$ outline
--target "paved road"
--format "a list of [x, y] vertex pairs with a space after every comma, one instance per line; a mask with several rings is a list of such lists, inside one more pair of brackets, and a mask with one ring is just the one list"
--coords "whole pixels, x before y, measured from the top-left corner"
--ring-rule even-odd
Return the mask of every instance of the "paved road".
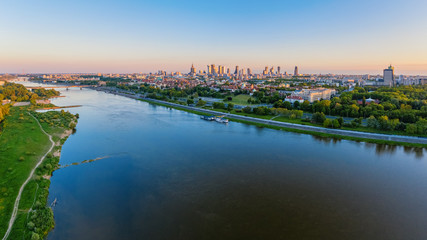
[[145, 98], [145, 100], [151, 101], [175, 107], [178, 107], [190, 110], [192, 110], [214, 115], [224, 115], [231, 118], [270, 125], [275, 126], [310, 131], [345, 136], [363, 138], [370, 139], [383, 140], [408, 143], [425, 144], [427, 145], [427, 137], [414, 137], [408, 136], [392, 135], [373, 133], [346, 130], [338, 129], [332, 129], [320, 127], [304, 125], [282, 122], [271, 120], [262, 119], [244, 116], [233, 114], [227, 114], [220, 112], [199, 108], [181, 105], [173, 103], [152, 99]]
[[45, 132], [39, 122], [34, 116], [29, 113], [28, 114], [35, 119], [39, 126], [42, 132], [49, 137], [49, 141], [51, 142], [51, 146], [50, 148], [34, 167], [30, 173], [30, 174], [26, 180], [22, 185], [18, 193], [17, 197], [15, 201], [13, 210], [9, 223], [8, 228], [2, 240], [6, 240], [8, 238], [13, 226], [14, 222], [16, 219], [20, 201], [22, 193], [25, 187], [32, 178], [36, 169], [39, 167], [44, 160], [47, 155], [47, 154], [51, 152], [55, 145], [54, 141], [52, 140], [52, 136]]

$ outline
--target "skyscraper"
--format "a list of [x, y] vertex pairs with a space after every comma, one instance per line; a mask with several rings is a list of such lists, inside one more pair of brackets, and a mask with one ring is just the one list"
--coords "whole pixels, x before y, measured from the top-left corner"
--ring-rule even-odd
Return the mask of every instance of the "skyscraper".
[[249, 67], [247, 70], [247, 75], [250, 76], [252, 75], [252, 71]]
[[236, 65], [234, 74], [237, 75], [239, 74], [239, 66], [237, 66]]
[[212, 74], [212, 69], [210, 65], [207, 65], [207, 74]]
[[223, 65], [222, 67], [220, 64], [219, 69], [219, 74], [222, 75], [225, 73], [224, 70], [225, 69]]
[[294, 76], [298, 76], [299, 75], [298, 66], [295, 66], [294, 75]]
[[281, 72], [281, 67], [279, 65], [277, 68], [277, 74], [279, 74], [280, 76]]
[[266, 66], [263, 72], [263, 75], [267, 75], [268, 73], [268, 66]]
[[218, 68], [214, 65], [216, 64], [212, 64], [211, 67], [212, 74], [216, 75], [218, 72]]
[[196, 68], [195, 70], [193, 63], [191, 67], [190, 74], [192, 75], [196, 74]]
[[391, 64], [387, 69], [384, 69], [383, 80], [384, 78], [384, 85], [389, 86], [391, 86], [390, 87], [395, 85], [395, 83], [394, 68]]

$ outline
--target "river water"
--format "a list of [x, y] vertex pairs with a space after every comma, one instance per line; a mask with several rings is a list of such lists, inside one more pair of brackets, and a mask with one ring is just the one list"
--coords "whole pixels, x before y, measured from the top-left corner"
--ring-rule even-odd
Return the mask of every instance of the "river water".
[[105, 93], [91, 90], [71, 89], [62, 93], [67, 97], [55, 99], [53, 103], [59, 106], [70, 105], [84, 105], [69, 110], [80, 115], [77, 131], [64, 143], [60, 165], [103, 157], [107, 158], [94, 162], [69, 167], [55, 171], [51, 181], [49, 201], [58, 200], [54, 210], [56, 226], [47, 239], [256, 239], [427, 239], [427, 162], [425, 150], [314, 137], [310, 135], [285, 132], [232, 122], [227, 125], [203, 120], [197, 115]]

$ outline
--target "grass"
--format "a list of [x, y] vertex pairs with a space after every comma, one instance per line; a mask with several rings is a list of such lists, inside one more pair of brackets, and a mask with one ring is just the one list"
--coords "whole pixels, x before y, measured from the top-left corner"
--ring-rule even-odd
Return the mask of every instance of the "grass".
[[[230, 117], [226, 117], [230, 120], [237, 122], [268, 128], [298, 133], [309, 134], [316, 136], [340, 139], [350, 140], [360, 142], [366, 142], [380, 144], [397, 145], [402, 146], [422, 148], [426, 148], [427, 146], [426, 144], [422, 144], [401, 142], [364, 138], [345, 136], [334, 134], [329, 134], [306, 130], [292, 129], [294, 128], [279, 127], [266, 124], [259, 123], [237, 119]], [[234, 109], [230, 112], [226, 110], [220, 109], [209, 109], [225, 113], [230, 113], [238, 115], [251, 117], [263, 119], [270, 119], [275, 116], [268, 115], [262, 116], [254, 114], [249, 114], [241, 112], [236, 112]], [[294, 123], [304, 125], [321, 126], [310, 122], [304, 122], [300, 119], [291, 119], [283, 117], [277, 117], [273, 119], [276, 121]], [[196, 114], [203, 115], [212, 115], [201, 112], [193, 110], [171, 106], [165, 104], [154, 102], [147, 100], [140, 100], [154, 104], [176, 109]], [[390, 134], [390, 132], [384, 132], [372, 129], [363, 128], [366, 132], [381, 133]], [[342, 128], [345, 130], [349, 130], [358, 131], [358, 129], [346, 128]]]
[[[32, 168], [46, 152], [50, 148], [51, 144], [47, 136], [41, 131], [37, 121], [28, 114], [32, 107], [12, 107], [10, 114], [3, 123], [3, 130], [0, 134], [0, 180], [0, 237], [3, 237], [7, 229], [14, 203], [20, 187], [27, 178]], [[46, 207], [50, 180], [42, 178], [45, 175], [51, 175], [53, 168], [59, 161], [59, 157], [54, 157], [50, 154], [36, 171], [35, 176], [26, 186], [22, 194], [17, 218], [8, 239], [30, 239], [34, 231], [41, 239], [46, 235], [53, 225], [53, 217], [50, 208]], [[74, 119], [74, 115], [67, 113], [56, 112], [36, 113], [32, 114], [40, 119], [43, 129], [50, 134], [53, 135], [54, 141], [59, 141], [61, 145], [65, 140], [60, 141], [60, 136]], [[32, 222], [37, 229], [27, 227], [28, 222]], [[59, 151], [61, 146], [56, 146], [53, 151]], [[38, 210], [30, 213], [28, 212], [30, 208]]]
[[239, 94], [241, 95], [233, 96], [235, 95], [230, 95], [231, 98], [232, 96], [232, 101], [223, 101], [226, 103], [232, 103], [238, 105], [252, 105], [247, 102], [250, 97], [251, 99], [251, 96], [244, 94]]

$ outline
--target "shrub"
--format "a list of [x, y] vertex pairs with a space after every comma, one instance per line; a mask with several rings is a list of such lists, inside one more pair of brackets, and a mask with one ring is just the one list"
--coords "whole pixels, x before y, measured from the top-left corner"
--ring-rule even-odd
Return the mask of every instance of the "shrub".
[[226, 109], [225, 106], [226, 105], [222, 102], [214, 102], [213, 104], [213, 108], [218, 109]]
[[244, 113], [250, 114], [252, 112], [252, 108], [248, 106], [242, 109]]

